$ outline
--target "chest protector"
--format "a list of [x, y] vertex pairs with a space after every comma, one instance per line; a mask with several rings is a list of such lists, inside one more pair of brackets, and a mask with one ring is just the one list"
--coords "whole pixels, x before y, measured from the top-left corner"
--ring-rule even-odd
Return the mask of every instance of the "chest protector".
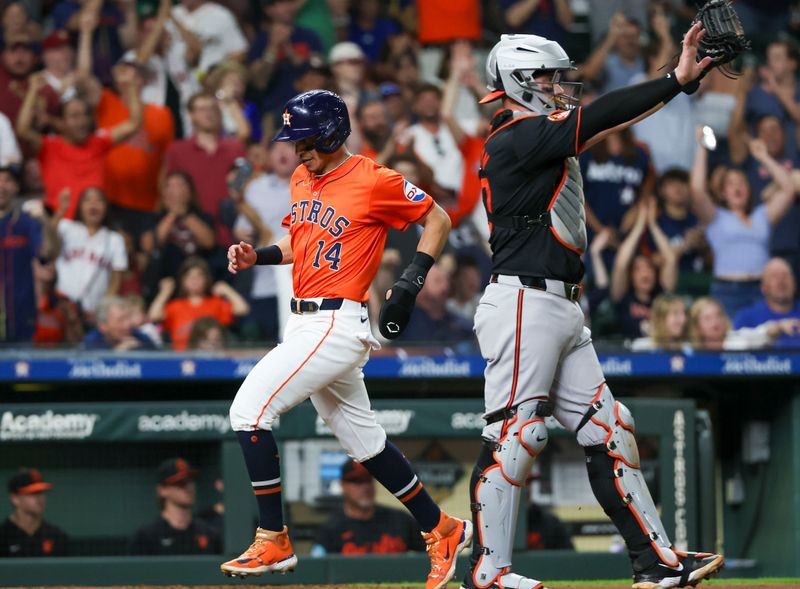
[[[499, 227], [520, 231], [531, 231], [537, 226], [547, 227], [560, 244], [579, 254], [585, 251], [587, 244], [587, 239], [582, 176], [577, 157], [569, 157], [564, 159], [564, 170], [562, 178], [545, 211], [536, 216], [524, 215], [499, 215], [488, 211], [487, 187], [488, 183], [483, 169], [479, 170], [483, 188], [483, 199], [489, 222]], [[515, 123], [523, 113], [515, 113]]]
[[583, 185], [579, 164], [576, 157], [568, 157], [566, 161], [565, 177], [550, 203], [548, 208], [551, 224], [550, 229], [562, 244], [580, 253], [586, 249], [587, 240]]

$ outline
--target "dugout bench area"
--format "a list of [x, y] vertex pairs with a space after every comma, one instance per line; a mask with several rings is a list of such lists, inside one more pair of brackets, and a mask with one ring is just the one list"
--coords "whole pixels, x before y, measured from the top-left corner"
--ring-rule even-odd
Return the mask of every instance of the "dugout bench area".
[[[148, 379], [146, 370], [138, 371], [143, 400], [113, 401], [115, 390], [129, 390], [134, 376], [125, 376], [128, 388], [116, 387], [107, 374], [86, 384], [88, 393], [75, 382], [61, 390], [61, 376], [43, 388], [3, 377], [3, 362], [0, 358], [0, 380], [5, 380], [0, 408], [0, 481], [21, 465], [39, 467], [56, 487], [49, 496], [47, 518], [70, 533], [77, 557], [0, 560], [0, 585], [237, 584], [218, 573], [222, 557], [125, 557], [127, 542], [135, 529], [157, 517], [154, 468], [164, 458], [181, 455], [199, 468], [197, 510], [216, 502], [214, 482], [219, 476], [225, 483], [224, 554], [235, 555], [251, 542], [256, 510], [238, 445], [227, 424], [228, 400], [183, 401], [175, 398], [191, 395], [209, 397], [209, 380]], [[609, 378], [613, 390], [633, 411], [643, 451], [643, 462], [668, 532], [679, 548], [724, 547], [736, 576], [800, 575], [800, 501], [800, 398], [794, 373], [776, 376], [747, 374], [658, 378], [625, 367], [623, 357], [605, 359], [608, 368], [631, 373]], [[420, 470], [421, 478], [452, 475], [454, 487], [428, 485], [447, 511], [467, 515], [466, 483], [478, 449], [481, 424], [480, 378], [420, 375], [420, 369], [406, 370], [412, 377], [373, 376], [369, 384], [381, 424]], [[428, 564], [426, 555], [312, 558], [306, 554], [315, 521], [324, 516], [334, 482], [336, 445], [308, 402], [283, 415], [276, 432], [281, 444], [288, 519], [301, 561], [296, 573], [256, 581], [271, 584], [370, 582], [414, 582], [424, 578]], [[622, 578], [630, 574], [625, 554], [609, 554], [602, 538], [575, 538], [579, 551], [520, 551], [514, 566], [547, 579]], [[543, 455], [567, 460], [576, 444], [572, 434], [556, 428]], [[546, 502], [556, 495], [577, 492], [558, 483], [571, 471], [556, 473], [532, 491]], [[597, 518], [578, 509], [554, 509], [565, 522]], [[448, 456], [443, 469], [422, 460], [434, 445], [434, 454]], [[518, 547], [524, 548], [524, 520], [519, 520]], [[57, 392], [59, 398], [81, 399], [73, 403], [49, 402]], [[749, 416], [742, 416], [735, 405], [749, 406]], [[193, 359], [195, 373], [202, 369], [203, 360]], [[0, 517], [7, 516], [8, 504], [0, 505]], [[429, 399], [435, 389], [445, 398]], [[173, 398], [168, 401], [144, 400], [155, 397]]]

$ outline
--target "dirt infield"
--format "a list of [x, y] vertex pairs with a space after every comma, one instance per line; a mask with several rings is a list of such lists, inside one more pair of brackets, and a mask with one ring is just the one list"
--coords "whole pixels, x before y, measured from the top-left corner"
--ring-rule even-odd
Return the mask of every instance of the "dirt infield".
[[[724, 579], [717, 581], [707, 581], [700, 586], [710, 589], [800, 589], [800, 581], [772, 581], [764, 582], [754, 578], [752, 582], [744, 580], [738, 580], [730, 582]], [[265, 583], [261, 585], [204, 585], [198, 586], [176, 585], [137, 585], [114, 587], [30, 587], [8, 588], [11, 589], [229, 589], [233, 587], [240, 589], [263, 589], [270, 584]], [[332, 584], [328, 585], [272, 585], [281, 589], [421, 589], [421, 585], [369, 585]], [[549, 589], [630, 589], [630, 583], [597, 581], [571, 582], [556, 582], [546, 584]], [[454, 588], [459, 585], [452, 584], [449, 586]]]

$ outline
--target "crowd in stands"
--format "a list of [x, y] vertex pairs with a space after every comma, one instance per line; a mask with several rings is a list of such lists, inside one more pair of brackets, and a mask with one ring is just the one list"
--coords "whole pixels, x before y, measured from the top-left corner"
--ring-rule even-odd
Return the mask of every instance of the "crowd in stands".
[[[347, 148], [393, 168], [430, 193], [448, 213], [454, 226], [445, 254], [431, 272], [400, 344], [472, 344], [472, 316], [491, 267], [478, 168], [494, 105], [480, 106], [486, 53], [502, 32], [534, 33], [560, 41], [577, 64], [571, 79], [583, 82], [583, 104], [602, 93], [665, 73], [696, 10], [692, 0], [397, 0], [215, 0], [13, 0], [2, 3], [0, 69], [0, 341], [17, 347], [66, 345], [109, 350], [203, 349], [278, 340], [292, 285], [286, 267], [262, 267], [234, 276], [226, 272], [226, 247], [237, 240], [266, 245], [284, 235], [291, 175], [298, 162], [291, 145], [271, 143], [285, 102], [296, 93], [320, 87], [338, 92], [348, 105], [353, 129]], [[693, 96], [681, 94], [652, 117], [610, 135], [580, 154], [589, 237], [582, 304], [595, 337], [625, 339], [636, 349], [738, 349], [800, 345], [800, 310], [795, 299], [800, 265], [800, 169], [799, 7], [795, 0], [735, 2], [754, 49], [734, 64], [735, 75], [713, 69]], [[370, 293], [370, 315], [375, 319], [384, 294], [413, 255], [419, 234], [391, 230], [383, 261]]]

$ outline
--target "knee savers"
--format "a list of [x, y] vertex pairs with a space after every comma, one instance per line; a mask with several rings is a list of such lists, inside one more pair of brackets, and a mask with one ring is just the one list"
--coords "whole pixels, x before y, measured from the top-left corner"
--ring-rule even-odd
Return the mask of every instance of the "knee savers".
[[547, 444], [548, 434], [543, 418], [537, 416], [535, 412], [539, 402], [520, 404], [512, 421], [506, 426], [494, 452], [494, 458], [499, 465], [503, 476], [513, 485], [523, 485], [532, 467], [534, 460]]
[[590, 476], [598, 483], [609, 482], [609, 488], [613, 485], [614, 490], [624, 506], [632, 513], [640, 529], [649, 539], [650, 543], [662, 561], [671, 566], [676, 566], [678, 562], [640, 469], [640, 459], [635, 437], [635, 424], [632, 415], [626, 406], [615, 399], [605, 384], [588, 411], [578, 431], [578, 440], [592, 435], [591, 428], [601, 428], [605, 434], [601, 445], [582, 444], [592, 451], [605, 452], [610, 459], [611, 472], [601, 472], [597, 469], [589, 468]]
[[473, 509], [482, 553], [473, 571], [473, 581], [478, 588], [488, 587], [511, 566], [512, 549], [516, 528], [520, 494], [535, 459], [547, 443], [548, 435], [544, 420], [536, 415], [538, 403], [534, 402], [520, 404], [513, 420], [505, 426], [502, 436], [497, 443], [486, 442], [493, 446], [492, 461], [488, 464], [483, 464], [475, 485]]

